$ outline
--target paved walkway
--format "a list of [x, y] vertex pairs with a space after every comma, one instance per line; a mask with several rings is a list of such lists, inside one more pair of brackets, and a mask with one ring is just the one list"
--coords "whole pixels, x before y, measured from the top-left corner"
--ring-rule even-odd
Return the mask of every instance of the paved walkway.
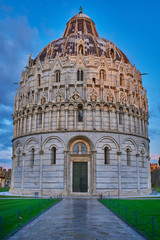
[[13, 236], [9, 239], [16, 240], [52, 240], [56, 239], [61, 240], [61, 239], [70, 240], [76, 239], [81, 240], [132, 240], [141, 240], [145, 238], [143, 238], [131, 228], [128, 226], [95, 199], [64, 199], [59, 203], [20, 230]]

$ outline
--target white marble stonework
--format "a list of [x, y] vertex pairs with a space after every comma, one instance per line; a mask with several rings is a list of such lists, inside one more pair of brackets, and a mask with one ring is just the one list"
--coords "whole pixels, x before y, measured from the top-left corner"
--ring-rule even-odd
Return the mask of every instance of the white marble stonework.
[[[32, 194], [36, 192], [42, 195], [97, 195], [101, 193], [105, 195], [142, 195], [151, 192], [151, 186], [149, 164], [148, 113], [148, 103], [146, 91], [142, 85], [141, 74], [136, 68], [118, 48], [115, 44], [105, 39], [99, 38], [94, 22], [86, 15], [80, 12], [67, 23], [63, 37], [48, 44], [33, 61], [30, 54], [28, 66], [21, 76], [19, 92], [15, 96], [13, 120], [14, 127], [13, 144], [11, 193]], [[76, 163], [87, 163], [86, 191], [74, 191], [74, 165]]]

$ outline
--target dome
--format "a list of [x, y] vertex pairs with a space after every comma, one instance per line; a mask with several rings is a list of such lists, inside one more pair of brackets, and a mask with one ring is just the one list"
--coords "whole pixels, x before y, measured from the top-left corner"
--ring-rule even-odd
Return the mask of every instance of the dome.
[[37, 58], [39, 58], [42, 62], [49, 54], [50, 58], [55, 58], [57, 54], [61, 57], [71, 55], [71, 56], [75, 56], [79, 55], [77, 50], [79, 41], [83, 42], [83, 51], [84, 49], [83, 55], [87, 56], [90, 55], [98, 56], [99, 57], [103, 55], [107, 58], [114, 57], [113, 61], [120, 61], [123, 59], [125, 63], [129, 63], [128, 59], [123, 52], [110, 41], [99, 37], [95, 24], [91, 18], [82, 12], [82, 8], [79, 13], [74, 16], [67, 22], [65, 30], [62, 38], [55, 40], [51, 42], [45, 47], [44, 48], [36, 58], [33, 63], [35, 64]]

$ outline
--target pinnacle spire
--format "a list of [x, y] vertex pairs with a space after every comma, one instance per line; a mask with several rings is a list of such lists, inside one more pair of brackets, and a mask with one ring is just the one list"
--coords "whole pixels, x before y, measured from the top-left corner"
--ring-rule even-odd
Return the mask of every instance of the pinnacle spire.
[[82, 13], [82, 7], [80, 5], [79, 13]]

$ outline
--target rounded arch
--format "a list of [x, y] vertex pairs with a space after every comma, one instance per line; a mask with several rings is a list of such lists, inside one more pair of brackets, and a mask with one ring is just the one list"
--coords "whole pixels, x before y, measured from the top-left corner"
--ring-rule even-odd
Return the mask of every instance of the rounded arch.
[[106, 137], [102, 137], [97, 141], [96, 146], [96, 150], [98, 145], [102, 140], [103, 140], [107, 139], [115, 143], [115, 145], [117, 149], [117, 151], [120, 151], [120, 149], [119, 145], [115, 139], [111, 137], [107, 136]]
[[19, 147], [18, 146], [18, 145], [22, 146], [22, 144], [20, 140], [17, 140], [15, 144], [15, 148]]
[[148, 147], [148, 143], [147, 145], [146, 142], [142, 140], [139, 144], [139, 152], [141, 152], [143, 148], [145, 150], [145, 154], [149, 155]]
[[36, 138], [32, 137], [30, 138], [26, 141], [24, 146], [23, 151], [25, 154], [26, 146], [30, 143], [28, 142], [35, 141], [38, 145], [39, 146], [40, 146], [38, 140]]
[[122, 142], [120, 146], [120, 150], [121, 149], [123, 144], [128, 141], [132, 143], [133, 144], [135, 148], [136, 154], [138, 154], [138, 148], [136, 143], [133, 139], [129, 138], [125, 138]]
[[67, 149], [69, 152], [72, 146], [74, 146], [75, 143], [79, 141], [83, 140], [88, 144], [91, 151], [95, 150], [95, 148], [93, 143], [88, 137], [81, 135], [80, 135], [70, 138], [67, 144], [66, 150]]
[[62, 139], [56, 136], [53, 136], [49, 137], [44, 141], [42, 145], [42, 149], [44, 150], [44, 148], [47, 142], [51, 140], [56, 140], [60, 141], [63, 147], [65, 146], [65, 145]]

